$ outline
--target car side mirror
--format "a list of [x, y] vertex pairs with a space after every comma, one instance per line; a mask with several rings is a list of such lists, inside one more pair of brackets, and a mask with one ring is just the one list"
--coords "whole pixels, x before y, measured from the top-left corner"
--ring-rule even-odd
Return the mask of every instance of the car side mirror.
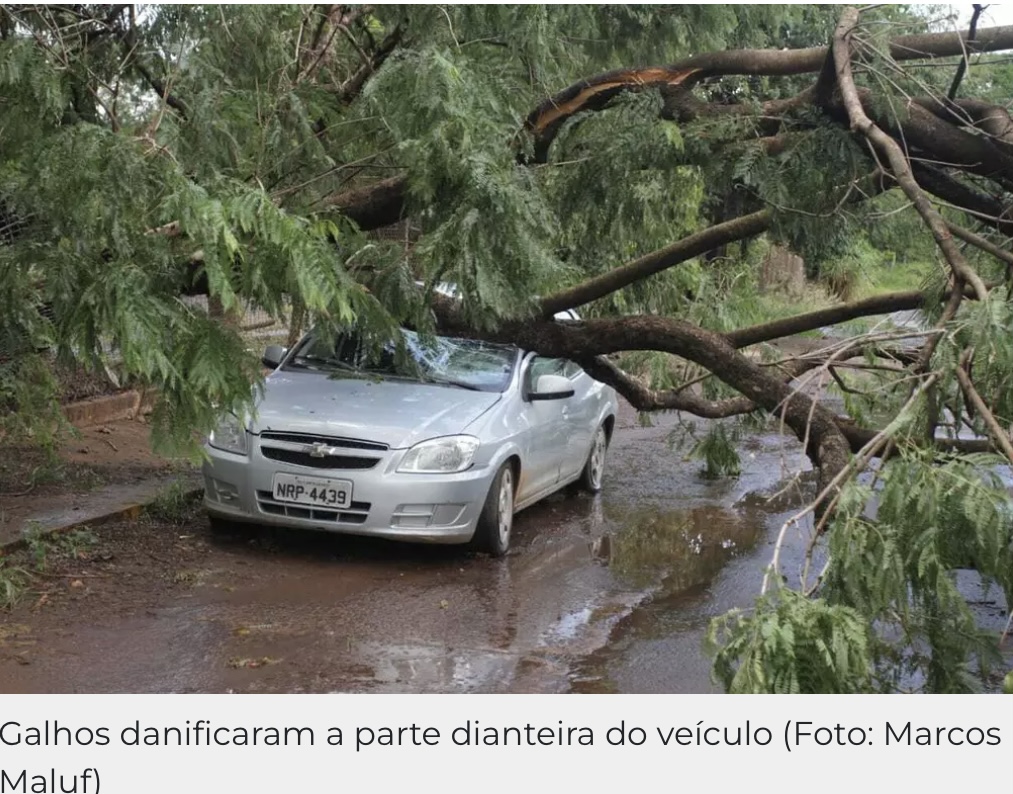
[[277, 368], [283, 361], [288, 351], [287, 348], [277, 345], [269, 345], [265, 350], [261, 359], [264, 366], [272, 370]]
[[539, 401], [565, 399], [574, 396], [575, 392], [572, 384], [568, 378], [558, 375], [542, 375], [537, 379], [534, 390], [528, 396], [531, 401]]

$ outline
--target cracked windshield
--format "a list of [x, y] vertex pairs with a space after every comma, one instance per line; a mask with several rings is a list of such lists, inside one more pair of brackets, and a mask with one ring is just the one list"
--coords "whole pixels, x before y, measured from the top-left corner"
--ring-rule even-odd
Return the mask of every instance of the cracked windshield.
[[290, 367], [331, 368], [340, 371], [440, 383], [481, 391], [503, 391], [510, 379], [517, 357], [516, 349], [475, 340], [440, 337], [421, 338], [418, 333], [403, 329], [397, 341], [372, 343], [356, 335], [338, 334], [331, 345], [329, 336], [314, 335], [298, 348], [291, 360]]

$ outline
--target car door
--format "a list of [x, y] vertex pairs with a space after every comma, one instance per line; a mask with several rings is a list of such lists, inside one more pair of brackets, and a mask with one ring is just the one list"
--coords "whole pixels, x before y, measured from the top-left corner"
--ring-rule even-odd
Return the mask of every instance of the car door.
[[[522, 462], [522, 474], [517, 499], [518, 503], [543, 495], [559, 481], [561, 464], [567, 453], [567, 440], [568, 424], [565, 413], [566, 407], [572, 398], [555, 400], [532, 401], [525, 398], [521, 404], [521, 420], [525, 427], [526, 443], [526, 458]], [[522, 395], [528, 395], [541, 375], [562, 373], [564, 360], [532, 355], [526, 360], [522, 378]]]
[[567, 437], [566, 452], [561, 464], [560, 479], [569, 479], [579, 474], [585, 464], [589, 453], [599, 411], [601, 384], [590, 377], [577, 365], [570, 361], [564, 361], [563, 374], [570, 379], [574, 389], [574, 396], [568, 400], [563, 412]]

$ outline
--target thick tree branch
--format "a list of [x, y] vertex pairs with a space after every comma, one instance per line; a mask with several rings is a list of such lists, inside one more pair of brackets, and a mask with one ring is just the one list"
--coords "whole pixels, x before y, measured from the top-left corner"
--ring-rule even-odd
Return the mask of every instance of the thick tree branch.
[[917, 309], [925, 305], [927, 297], [922, 291], [914, 290], [883, 294], [864, 299], [826, 308], [728, 332], [726, 336], [735, 347], [740, 348], [842, 323], [857, 318]]
[[961, 99], [953, 101], [940, 97], [916, 97], [912, 101], [944, 121], [969, 127], [983, 132], [1007, 154], [1013, 154], [1013, 118], [1006, 108], [976, 99]]
[[[951, 290], [941, 296], [931, 295], [919, 290], [912, 290], [880, 294], [871, 297], [727, 332], [726, 336], [738, 349], [838, 324], [854, 319], [919, 309], [932, 300], [948, 301], [951, 297]], [[1013, 255], [997, 248], [983, 239], [957, 226], [949, 225], [955, 234], [990, 252], [994, 251], [999, 258], [1013, 264]], [[965, 297], [975, 298], [969, 287], [965, 287]], [[996, 284], [986, 284], [987, 289], [992, 289]]]
[[358, 96], [366, 82], [383, 64], [397, 48], [401, 42], [403, 35], [403, 28], [398, 26], [368, 55], [368, 59], [345, 81], [341, 84], [338, 93], [341, 102], [347, 104]]
[[185, 119], [188, 114], [188, 108], [185, 102], [169, 90], [167, 83], [156, 77], [140, 59], [135, 59], [134, 66], [156, 94], [169, 106], [175, 110]]
[[992, 226], [1007, 236], [1013, 237], [1013, 205], [1007, 206], [997, 197], [987, 194], [948, 174], [942, 169], [922, 163], [911, 163], [918, 184], [938, 198], [970, 213], [987, 225]]
[[708, 400], [686, 389], [655, 390], [634, 376], [624, 371], [604, 356], [587, 356], [575, 359], [577, 364], [594, 379], [613, 387], [637, 410], [646, 412], [670, 410], [683, 411], [702, 418], [719, 419], [749, 413], [758, 409], [754, 402], [744, 397], [735, 397], [723, 400]]
[[966, 351], [961, 360], [956, 370], [957, 379], [966, 398], [982, 418], [994, 440], [1005, 456], [1013, 463], [1013, 445], [1008, 434], [1001, 427], [990, 409], [978, 392], [965, 368], [971, 358], [971, 351]]
[[[829, 47], [791, 50], [738, 50], [700, 54], [671, 65], [617, 70], [582, 80], [546, 99], [528, 116], [526, 124], [536, 139], [536, 149], [545, 152], [561, 126], [566, 120], [581, 112], [600, 109], [620, 93], [648, 88], [687, 89], [707, 77], [719, 75], [785, 76], [819, 72], [828, 54]], [[980, 30], [971, 42], [967, 32], [953, 32], [895, 37], [890, 43], [889, 50], [894, 60], [900, 61], [963, 55], [966, 51], [981, 52], [1013, 48], [1013, 25]]]
[[[950, 101], [955, 99], [961, 83], [966, 72], [968, 65], [969, 53], [965, 52], [959, 63], [947, 95]], [[969, 44], [973, 43], [977, 32], [977, 25], [984, 6], [980, 4], [973, 4], [973, 11], [968, 30], [967, 39]]]
[[[684, 412], [701, 418], [724, 419], [751, 413], [759, 409], [755, 403], [741, 396], [720, 400], [706, 400], [684, 390], [653, 390], [636, 377], [625, 372], [604, 356], [588, 356], [574, 359], [586, 372], [597, 380], [611, 386], [637, 410], [646, 412], [672, 410]], [[851, 452], [857, 453], [864, 449], [881, 434], [882, 430], [862, 427], [848, 416], [835, 416], [834, 420], [838, 429], [850, 446]], [[987, 439], [958, 439], [936, 438], [930, 444], [941, 452], [956, 453], [996, 452], [997, 446]], [[887, 457], [896, 452], [896, 446], [881, 451], [878, 457]], [[797, 375], [818, 365], [797, 368]]]
[[878, 127], [865, 112], [852, 76], [850, 44], [852, 34], [858, 23], [858, 10], [850, 8], [844, 11], [834, 37], [833, 51], [840, 90], [853, 130], [864, 135], [887, 160], [895, 179], [918, 211], [950, 266], [959, 284], [966, 283], [971, 285], [980, 301], [985, 299], [987, 291], [979, 276], [969, 265], [957, 247], [944, 221], [916, 182], [906, 157], [897, 142]]
[[636, 282], [728, 243], [754, 236], [768, 229], [771, 221], [771, 213], [766, 209], [712, 226], [626, 264], [572, 287], [542, 299], [541, 304], [542, 313], [549, 318], [558, 312], [583, 305], [612, 293]]
[[[923, 107], [920, 102], [913, 100], [907, 102], [900, 118], [883, 110], [877, 112], [870, 92], [855, 90], [860, 97], [862, 110], [877, 125], [897, 139], [904, 141], [905, 146], [928, 154], [939, 161], [1000, 182], [1007, 186], [1013, 185], [1013, 156], [1007, 148], [987, 136], [977, 135], [962, 129]], [[995, 117], [992, 127], [998, 131], [1000, 119]]]
[[407, 195], [408, 179], [404, 174], [382, 180], [363, 187], [355, 188], [327, 198], [324, 205], [340, 211], [352, 220], [363, 230], [371, 230], [392, 224], [401, 220]]
[[[671, 353], [701, 366], [761, 408], [779, 417], [806, 446], [806, 453], [820, 470], [821, 489], [848, 465], [851, 447], [838, 428], [834, 413], [784, 381], [781, 375], [745, 357], [722, 335], [676, 319], [639, 315], [562, 323], [546, 320], [506, 323], [497, 330], [480, 334], [485, 338], [509, 343], [550, 356], [579, 359], [623, 351], [647, 350]], [[439, 327], [447, 331], [474, 336], [476, 331], [461, 318], [455, 302], [436, 298], [435, 305]]]

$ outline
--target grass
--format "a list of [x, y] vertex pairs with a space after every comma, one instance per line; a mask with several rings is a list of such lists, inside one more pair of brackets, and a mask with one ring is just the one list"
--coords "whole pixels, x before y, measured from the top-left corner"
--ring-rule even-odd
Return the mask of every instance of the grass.
[[196, 494], [177, 482], [159, 492], [146, 509], [146, 513], [153, 518], [172, 524], [178, 525], [184, 523], [191, 518], [199, 500], [199, 493]]
[[76, 492], [90, 491], [102, 486], [105, 482], [101, 474], [87, 465], [69, 465], [60, 459], [54, 446], [43, 444], [36, 445], [20, 444], [4, 450], [8, 453], [0, 463], [0, 497], [26, 495], [38, 488], [46, 486], [64, 486]]
[[9, 610], [16, 606], [21, 601], [28, 589], [31, 577], [28, 571], [19, 566], [12, 565], [7, 559], [0, 557], [0, 609]]
[[67, 532], [52, 532], [48, 531], [35, 522], [29, 522], [28, 526], [22, 531], [34, 570], [40, 572], [46, 570], [50, 564], [58, 559], [79, 559], [90, 548], [95, 546], [98, 541], [95, 535], [85, 527]]
[[921, 289], [936, 269], [932, 262], [911, 262], [899, 264], [885, 264], [865, 268], [864, 278], [860, 279], [857, 290], [856, 298], [865, 298], [886, 293]]
[[[65, 532], [50, 532], [36, 522], [30, 522], [23, 532], [26, 548], [12, 556], [0, 556], [0, 610], [11, 610], [22, 600], [36, 576], [44, 573], [58, 561], [82, 559], [87, 556], [89, 550], [98, 544], [98, 538], [87, 527]], [[14, 559], [24, 564], [14, 564]]]
[[[776, 292], [761, 293], [757, 299], [757, 314], [761, 319], [754, 320], [755, 324], [787, 318], [800, 313], [800, 307], [805, 307], [805, 311], [814, 311], [831, 307], [838, 302], [822, 285], [811, 282], [807, 282], [801, 293], [794, 295], [787, 295]], [[804, 332], [798, 335], [809, 337], [817, 337], [822, 336], [818, 330]]]

